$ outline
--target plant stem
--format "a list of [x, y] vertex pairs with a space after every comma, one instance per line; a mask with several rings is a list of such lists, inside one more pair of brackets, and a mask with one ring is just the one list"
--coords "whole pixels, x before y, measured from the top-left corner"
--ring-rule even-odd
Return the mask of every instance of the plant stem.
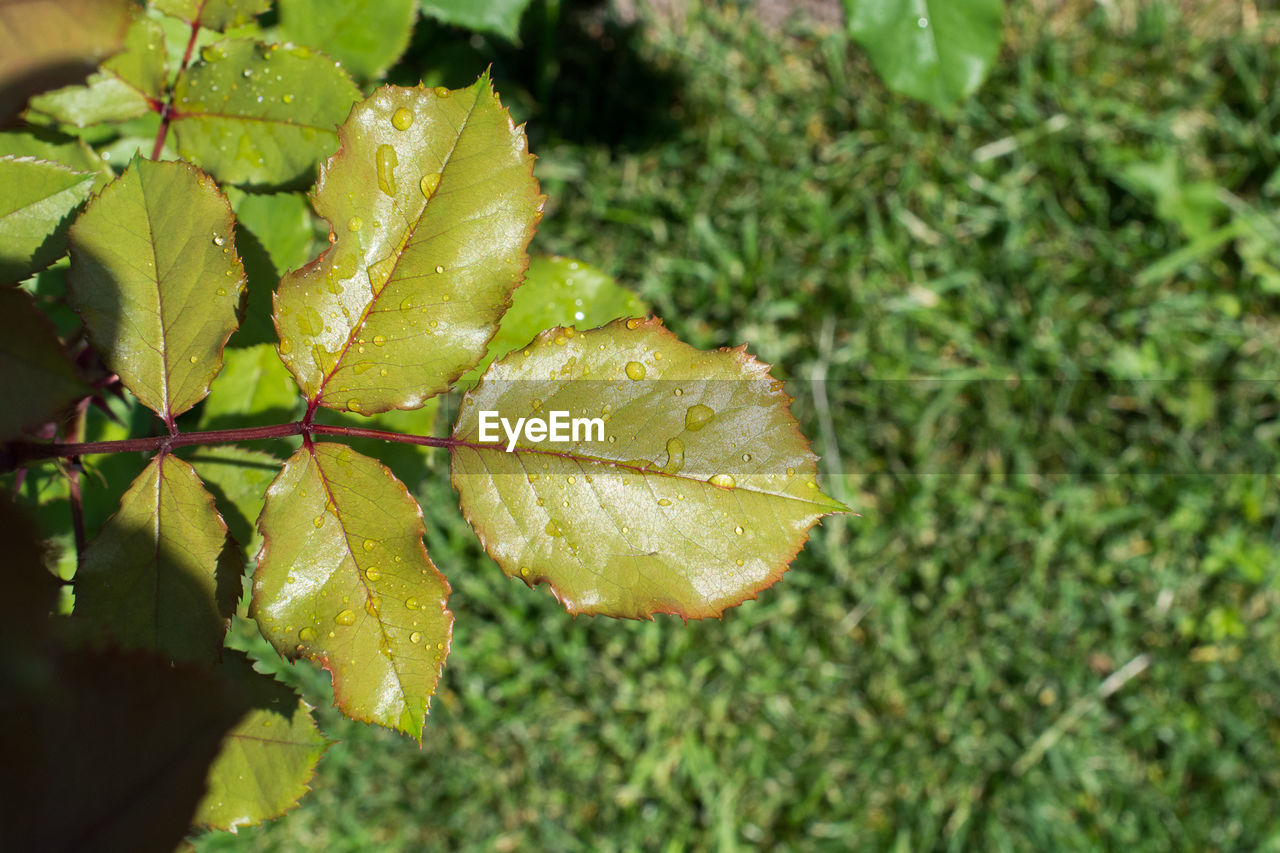
[[[161, 111], [161, 121], [151, 156], [152, 161], [159, 159], [166, 139], [170, 121], [174, 114], [174, 88], [170, 87]], [[200, 28], [198, 21], [191, 25], [191, 33], [175, 79], [180, 78], [189, 64]]]
[[121, 452], [168, 451], [178, 447], [283, 438], [301, 435], [308, 440], [312, 434], [375, 439], [435, 447], [451, 447], [458, 443], [455, 439], [413, 435], [355, 427], [321, 425], [301, 421], [292, 423], [255, 427], [191, 432], [149, 437], [107, 441], [46, 443], [14, 442], [8, 445], [4, 454], [0, 454], [0, 471], [13, 470], [32, 460]]

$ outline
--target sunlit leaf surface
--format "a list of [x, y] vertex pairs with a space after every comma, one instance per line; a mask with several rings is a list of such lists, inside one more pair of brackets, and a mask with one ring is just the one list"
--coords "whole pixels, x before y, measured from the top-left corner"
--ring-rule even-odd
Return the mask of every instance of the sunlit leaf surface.
[[413, 408], [441, 391], [482, 358], [528, 262], [525, 251], [542, 210], [523, 131], [514, 125], [485, 77], [464, 90], [384, 87], [357, 106], [339, 132], [343, 147], [323, 168], [314, 197], [317, 211], [332, 224], [336, 242], [319, 260], [283, 278], [275, 302], [281, 354], [306, 396], [327, 407], [363, 413]]
[[[810, 527], [824, 515], [844, 508], [821, 492], [816, 481], [816, 460], [788, 408], [790, 400], [761, 364], [741, 349], [702, 352], [680, 342], [655, 320], [630, 319], [587, 332], [556, 328], [495, 364], [463, 401], [453, 435], [453, 480], [465, 515], [504, 572], [532, 584], [547, 583], [570, 611], [643, 618], [660, 611], [690, 617], [714, 616], [776, 582], [805, 541]], [[547, 433], [541, 440], [522, 430], [514, 441], [501, 426], [483, 435], [481, 413], [509, 420], [536, 418], [548, 423], [557, 410], [570, 420], [562, 441]], [[599, 431], [586, 424], [574, 434], [571, 419], [600, 419]]]

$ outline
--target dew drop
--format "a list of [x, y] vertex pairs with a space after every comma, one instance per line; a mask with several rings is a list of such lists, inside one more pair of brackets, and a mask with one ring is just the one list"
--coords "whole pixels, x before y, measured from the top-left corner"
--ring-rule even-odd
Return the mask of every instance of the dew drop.
[[377, 618], [381, 606], [382, 600], [379, 596], [370, 596], [365, 605], [365, 609], [368, 614]]
[[[440, 274], [444, 273], [445, 269], [442, 265], [436, 265], [435, 270], [436, 274]], [[447, 295], [444, 297], [444, 301], [448, 301], [449, 297]]]
[[530, 569], [527, 565], [520, 568], [520, 574], [524, 577], [528, 577], [530, 574]]
[[415, 631], [410, 634], [409, 638], [411, 643], [416, 644], [421, 643], [422, 635], [419, 631]]
[[310, 642], [317, 639], [317, 631], [312, 627], [308, 626], [303, 628], [299, 631], [299, 639], [304, 642]]
[[693, 432], [699, 431], [713, 418], [715, 414], [714, 410], [707, 406], [701, 404], [697, 404], [688, 408], [686, 412], [685, 423], [686, 430]]
[[631, 318], [626, 321], [626, 327], [630, 330], [635, 330], [641, 325], [643, 321], [638, 318]]
[[737, 525], [734, 529], [735, 534], [740, 535], [744, 534], [744, 529], [741, 525]]
[[378, 295], [386, 284], [395, 268], [396, 262], [396, 256], [391, 254], [369, 266], [367, 269], [373, 294]]
[[567, 479], [568, 485], [572, 485], [576, 483], [576, 477], [572, 475], [570, 475]]
[[225, 239], [222, 235], [214, 234], [212, 240], [213, 244], [217, 246], [223, 246], [225, 243]]
[[741, 458], [743, 462], [750, 462], [752, 459], [752, 455], [749, 453], [744, 453]]
[[412, 126], [414, 119], [413, 113], [409, 109], [401, 107], [397, 109], [392, 116], [391, 123], [396, 130], [403, 131], [407, 130]]
[[717, 473], [708, 479], [709, 484], [722, 488], [733, 488], [737, 485], [733, 476], [726, 473]]
[[917, 21], [917, 26], [921, 29], [926, 29], [929, 25], [929, 20], [925, 17], [920, 17]]
[[405, 605], [408, 610], [415, 610], [419, 609], [419, 603], [416, 597], [410, 597], [405, 600]]
[[556, 336], [553, 341], [556, 345], [561, 346], [565, 346], [567, 343], [567, 338], [562, 334]]
[[446, 87], [441, 86], [435, 88], [434, 91], [437, 97], [444, 99], [449, 97], [450, 92]]
[[788, 467], [785, 472], [787, 477], [791, 477], [795, 475], [795, 469], [792, 467]]
[[394, 170], [398, 164], [398, 158], [395, 148], [388, 144], [382, 144], [377, 148], [375, 163], [379, 188], [387, 196], [394, 197], [396, 193], [396, 186]]
[[559, 537], [563, 535], [559, 525], [554, 520], [550, 520], [545, 526], [544, 530], [547, 535], [553, 537]]
[[313, 523], [316, 528], [322, 527], [324, 523], [324, 519], [323, 515], [319, 515], [313, 518]]
[[676, 388], [674, 391], [674, 396], [679, 397], [683, 396], [684, 392], [682, 388]]
[[353, 611], [349, 609], [344, 609], [337, 614], [334, 618], [335, 622], [340, 625], [347, 626], [353, 625], [355, 620], [355, 615]]
[[381, 579], [381, 571], [375, 566], [370, 566], [365, 571], [365, 578], [371, 582], [375, 582]]
[[376, 542], [371, 539], [365, 539], [363, 543], [363, 547], [365, 551], [370, 552], [374, 550], [376, 546]]
[[441, 180], [441, 175], [438, 173], [430, 173], [421, 177], [420, 184], [420, 189], [424, 197], [430, 200], [438, 188]]
[[412, 298], [405, 298], [400, 305], [400, 310], [402, 314], [411, 312], [415, 306], [414, 305]]
[[641, 362], [631, 361], [626, 364], [625, 369], [625, 373], [631, 380], [636, 381], [642, 380], [646, 374], [646, 368]]
[[744, 564], [744, 560], [740, 558], [735, 561], [737, 566], [742, 567]]
[[676, 474], [682, 469], [685, 457], [685, 446], [681, 439], [673, 437], [667, 441], [666, 448], [668, 455], [668, 460], [662, 471], [668, 474]]
[[665, 507], [670, 505], [673, 503], [669, 499], [663, 498], [658, 500], [658, 504]]
[[196, 364], [198, 361], [198, 356], [193, 355], [189, 357], [189, 362], [192, 364]]
[[374, 345], [380, 347], [385, 345], [386, 341], [385, 335], [378, 334], [373, 337], [372, 341]]
[[282, 97], [282, 101], [287, 104], [293, 103], [294, 97], [291, 93], [287, 93]]
[[361, 217], [357, 216], [353, 216], [348, 222], [347, 227], [348, 231], [353, 232], [357, 232], [361, 230], [363, 223]]
[[358, 398], [352, 398], [347, 401], [347, 409], [352, 412], [359, 413], [360, 411], [360, 403]]

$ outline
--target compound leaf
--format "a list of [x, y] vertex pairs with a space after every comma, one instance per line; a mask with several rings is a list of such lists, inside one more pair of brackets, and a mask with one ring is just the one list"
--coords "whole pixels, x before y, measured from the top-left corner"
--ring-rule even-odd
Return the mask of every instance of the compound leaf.
[[0, 439], [15, 436], [23, 430], [44, 423], [86, 391], [47, 319], [26, 292], [18, 288], [0, 289], [0, 400], [7, 401], [0, 409]]
[[31, 101], [31, 108], [64, 123], [84, 128], [102, 122], [126, 121], [158, 108], [166, 80], [166, 50], [162, 30], [157, 22], [140, 16], [131, 26], [122, 51], [108, 60], [82, 85], [71, 86], [38, 96]]
[[241, 564], [234, 543], [227, 537], [227, 526], [215, 508], [214, 501], [191, 465], [165, 452], [154, 459], [123, 495], [120, 507], [88, 547], [75, 580], [76, 612], [114, 637], [125, 646], [155, 650], [174, 660], [212, 661], [218, 658], [226, 628], [238, 596]]
[[[631, 319], [583, 333], [569, 328], [547, 330], [525, 349], [496, 362], [463, 401], [453, 435], [452, 478], [466, 516], [489, 553], [509, 575], [533, 584], [546, 583], [571, 612], [645, 618], [662, 611], [692, 618], [716, 615], [776, 582], [806, 540], [808, 529], [825, 514], [845, 510], [816, 487], [816, 461], [789, 410], [790, 397], [743, 348], [705, 353], [682, 343], [654, 320]], [[566, 429], [563, 441], [538, 442], [522, 431], [512, 446], [502, 427], [481, 431], [481, 418], [548, 418], [558, 410], [570, 418], [600, 418], [602, 429]]]
[[245, 25], [270, 8], [271, 0], [152, 0], [151, 5], [159, 11], [187, 22], [209, 29], [221, 31]]
[[226, 198], [210, 178], [186, 163], [151, 161], [135, 158], [125, 172], [92, 201], [71, 229], [72, 260], [68, 278], [68, 298], [84, 319], [90, 335], [109, 367], [143, 403], [169, 421], [202, 400], [221, 365], [223, 346], [238, 324], [237, 316], [245, 281], [244, 268], [235, 250], [232, 213]]
[[985, 77], [999, 49], [1002, 23], [1002, 0], [844, 0], [849, 32], [865, 49], [874, 67], [891, 89], [945, 109], [965, 99], [977, 89]]
[[251, 40], [227, 40], [203, 48], [200, 60], [178, 79], [174, 94], [176, 110], [172, 122], [178, 153], [224, 182], [264, 186], [282, 186], [311, 175], [317, 162], [336, 148], [335, 128], [346, 116], [360, 93], [348, 75], [332, 60], [303, 46], [264, 44]]
[[287, 687], [267, 675], [256, 673], [241, 654], [229, 654], [219, 669], [241, 687], [249, 706], [248, 712], [227, 736], [208, 773], [208, 791], [197, 808], [193, 824], [215, 829], [235, 831], [242, 826], [254, 825], [285, 813], [309, 790], [308, 783], [320, 758], [327, 746], [327, 741], [319, 732], [308, 706]]
[[5, 188], [0, 200], [0, 284], [15, 283], [46, 267], [66, 252], [66, 232], [73, 212], [92, 192], [96, 175], [90, 172], [76, 171], [60, 164], [28, 157], [0, 156], [0, 185]]
[[327, 407], [365, 413], [414, 408], [441, 391], [482, 358], [528, 262], [525, 251], [543, 206], [522, 129], [514, 127], [485, 75], [464, 90], [384, 87], [357, 106], [339, 132], [342, 149], [323, 166], [314, 197], [317, 210], [334, 228], [335, 244], [314, 262], [282, 279], [275, 301], [281, 355], [307, 397]]
[[492, 361], [527, 343], [541, 331], [559, 325], [595, 328], [615, 319], [645, 315], [649, 308], [633, 291], [621, 286], [611, 277], [594, 267], [570, 258], [543, 255], [533, 257], [523, 283], [514, 293], [511, 306], [502, 318], [497, 335], [491, 340], [486, 358], [463, 378], [467, 385], [473, 385]]
[[530, 0], [421, 0], [422, 13], [446, 24], [471, 30], [496, 34], [513, 43], [518, 42], [518, 31], [521, 18]]
[[338, 60], [355, 78], [367, 80], [377, 77], [395, 62], [408, 46], [416, 12], [416, 0], [282, 0], [279, 4], [280, 21], [279, 33], [287, 40], [317, 49]]
[[314, 659], [332, 672], [336, 704], [350, 717], [396, 729], [420, 739], [423, 722], [449, 646], [453, 616], [445, 607], [450, 586], [429, 559], [422, 541], [424, 530], [421, 510], [398, 480], [383, 465], [342, 445], [321, 443], [300, 449], [287, 462], [269, 490], [259, 524], [264, 540], [255, 573], [250, 614], [259, 624], [264, 635], [283, 656]]

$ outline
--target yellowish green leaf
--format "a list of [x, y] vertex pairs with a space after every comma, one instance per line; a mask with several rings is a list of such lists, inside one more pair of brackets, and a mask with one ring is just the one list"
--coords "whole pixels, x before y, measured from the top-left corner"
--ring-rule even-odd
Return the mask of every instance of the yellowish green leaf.
[[280, 19], [279, 32], [285, 40], [315, 48], [336, 59], [356, 78], [366, 80], [376, 78], [396, 61], [408, 46], [417, 10], [417, 0], [279, 0]]
[[196, 810], [193, 825], [232, 831], [283, 815], [309, 790], [308, 783], [328, 741], [320, 734], [308, 706], [288, 688], [267, 675], [257, 673], [241, 654], [230, 654], [218, 669], [241, 688], [250, 710], [228, 734], [208, 773], [208, 790]]
[[384, 87], [357, 106], [339, 132], [343, 147], [323, 168], [315, 194], [317, 212], [331, 223], [336, 243], [319, 259], [282, 279], [275, 303], [281, 355], [307, 397], [326, 407], [364, 413], [414, 408], [445, 389], [483, 356], [527, 264], [526, 249], [543, 206], [522, 130], [515, 127], [485, 76], [464, 90]]
[[0, 196], [0, 284], [16, 283], [48, 265], [66, 252], [66, 234], [73, 213], [92, 191], [95, 177], [94, 173], [75, 171], [60, 164], [28, 157], [0, 157], [0, 185], [5, 189]]
[[345, 118], [360, 92], [336, 62], [303, 46], [267, 44], [251, 40], [227, 40], [203, 48], [199, 61], [180, 77], [174, 89], [175, 111], [172, 122], [178, 153], [224, 182], [272, 187], [289, 184], [313, 174], [316, 164], [338, 146], [334, 128]]
[[124, 173], [89, 204], [71, 230], [72, 261], [68, 277], [68, 299], [83, 317], [91, 338], [106, 362], [140, 400], [168, 421], [190, 408], [207, 394], [210, 382], [221, 367], [223, 346], [235, 328], [245, 280], [244, 268], [235, 250], [233, 219], [227, 199], [209, 177], [186, 163], [151, 161], [135, 158]]
[[116, 122], [134, 118], [159, 107], [166, 80], [166, 52], [164, 38], [159, 24], [145, 17], [138, 17], [130, 28], [123, 50], [109, 59], [82, 85], [71, 86], [37, 96], [30, 101], [32, 109], [67, 124], [86, 127], [102, 122]]
[[213, 661], [218, 658], [226, 628], [240, 590], [241, 560], [213, 501], [192, 466], [167, 453], [155, 458], [124, 494], [119, 508], [88, 547], [75, 580], [76, 612], [127, 647], [152, 649], [174, 660]]
[[445, 606], [450, 587], [425, 553], [421, 510], [398, 480], [383, 465], [342, 445], [321, 443], [302, 448], [287, 463], [269, 490], [259, 524], [264, 540], [255, 575], [250, 614], [272, 645], [285, 657], [314, 659], [332, 672], [336, 704], [350, 717], [396, 729], [420, 739], [424, 718], [450, 644], [452, 616]]
[[[661, 612], [695, 618], [716, 615], [776, 582], [806, 541], [808, 529], [824, 515], [845, 508], [821, 492], [816, 481], [816, 460], [788, 408], [791, 399], [744, 348], [705, 353], [682, 343], [653, 320], [630, 319], [587, 332], [556, 328], [543, 333], [531, 345], [493, 364], [478, 386], [465, 396], [453, 434], [452, 476], [464, 513], [487, 550], [507, 574], [533, 584], [546, 583], [570, 611], [642, 618]], [[538, 419], [554, 430], [553, 412], [564, 413], [564, 434], [527, 432], [528, 419]], [[519, 438], [511, 440], [497, 419], [503, 418]]]

